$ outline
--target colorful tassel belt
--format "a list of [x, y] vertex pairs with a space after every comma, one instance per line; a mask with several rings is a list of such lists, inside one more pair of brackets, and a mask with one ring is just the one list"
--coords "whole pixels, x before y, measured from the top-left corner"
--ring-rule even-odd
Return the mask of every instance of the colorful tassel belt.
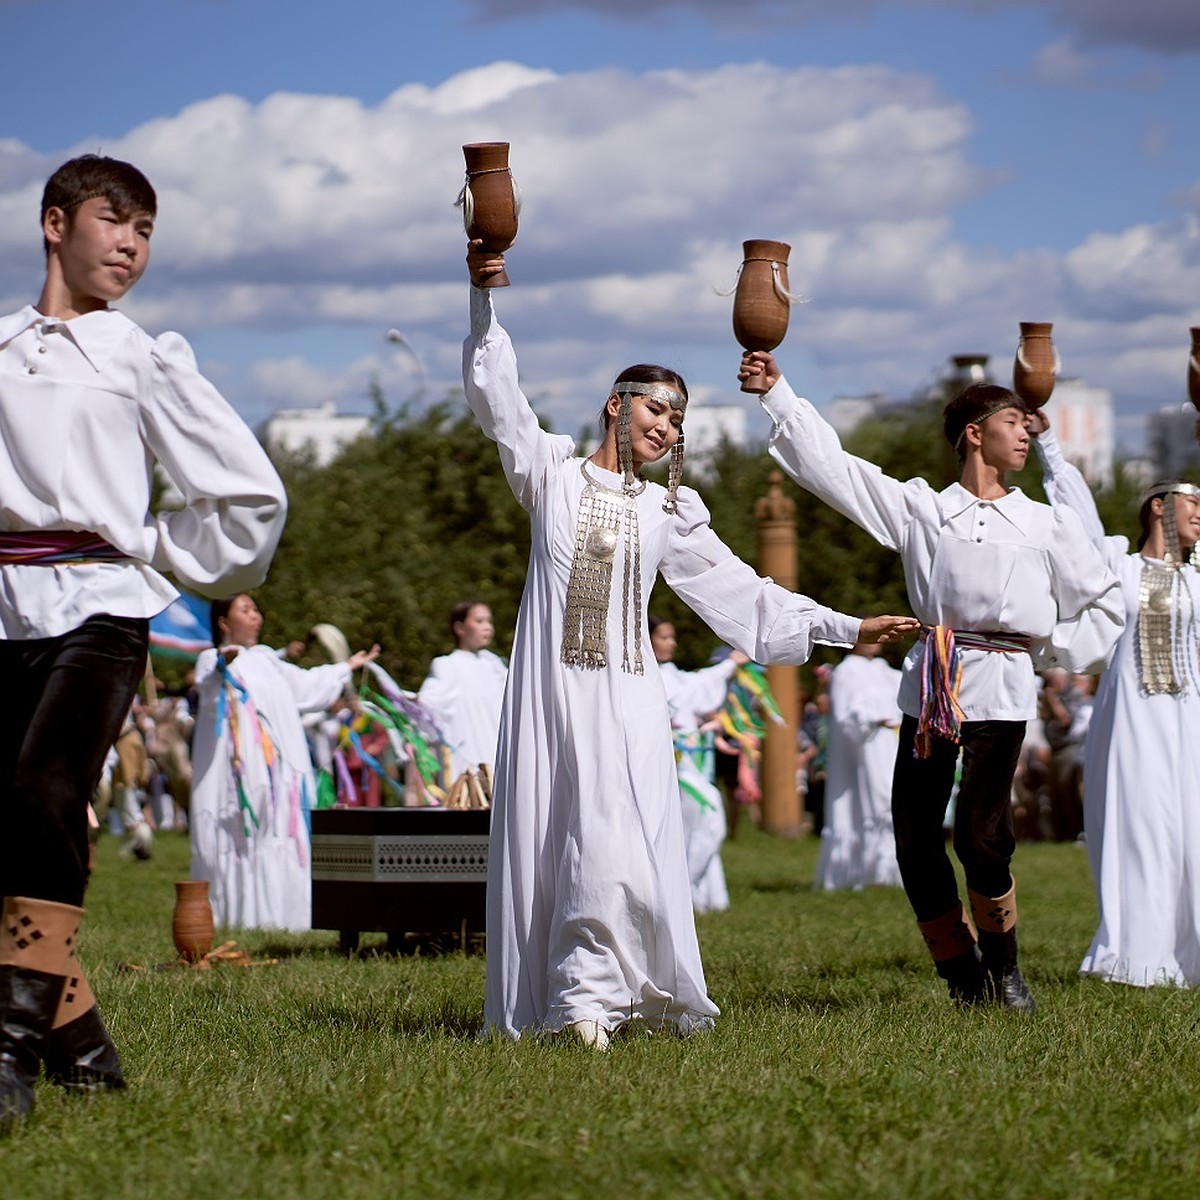
[[0, 532], [0, 565], [49, 565], [90, 561], [123, 561], [129, 557], [95, 533], [88, 531], [49, 530], [22, 532]]
[[955, 744], [961, 741], [962, 710], [958, 700], [962, 671], [960, 649], [977, 649], [995, 652], [1027, 652], [1032, 642], [1030, 636], [1014, 633], [955, 630], [938, 625], [921, 629], [920, 638], [926, 645], [921, 671], [921, 709], [915, 741], [915, 753], [917, 758], [928, 758], [933, 750], [933, 737], [941, 737]]

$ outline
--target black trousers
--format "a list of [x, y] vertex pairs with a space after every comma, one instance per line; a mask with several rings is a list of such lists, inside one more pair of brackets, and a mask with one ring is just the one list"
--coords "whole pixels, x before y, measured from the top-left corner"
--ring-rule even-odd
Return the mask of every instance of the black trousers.
[[[980, 721], [963, 723], [961, 733], [962, 772], [956, 804], [953, 835], [954, 851], [963, 867], [968, 887], [985, 897], [1004, 896], [1013, 884], [1009, 866], [1016, 846], [1011, 803], [1012, 783], [1025, 733], [1024, 721]], [[914, 757], [916, 719], [906, 715], [902, 722], [893, 779], [892, 809], [899, 866], [906, 893], [919, 922], [930, 921], [953, 909], [959, 898], [956, 877], [946, 849], [943, 822], [952, 790], [960, 746], [935, 737], [932, 755], [925, 760]]]
[[145, 664], [149, 624], [146, 619], [98, 615], [60, 637], [0, 641], [0, 896], [20, 895], [81, 906], [88, 877], [87, 808], [107, 755], [129, 710]]

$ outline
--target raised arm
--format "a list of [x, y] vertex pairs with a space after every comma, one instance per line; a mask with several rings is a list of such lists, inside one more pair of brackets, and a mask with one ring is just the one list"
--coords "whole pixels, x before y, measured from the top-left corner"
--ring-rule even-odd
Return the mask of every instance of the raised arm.
[[463, 375], [466, 398], [485, 435], [497, 443], [505, 475], [518, 502], [528, 511], [532, 511], [548, 467], [571, 456], [574, 451], [574, 440], [564, 435], [552, 435], [543, 430], [519, 385], [516, 358], [508, 335], [496, 318], [490, 291], [473, 285], [470, 290], [471, 333], [463, 345]]
[[1118, 577], [1105, 559], [1105, 552], [1118, 539], [1105, 539], [1099, 548], [1089, 538], [1080, 519], [1071, 508], [1055, 507], [1052, 535], [1048, 551], [1052, 591], [1059, 613], [1048, 647], [1034, 649], [1035, 662], [1039, 667], [1060, 666], [1072, 672], [1095, 673], [1107, 665], [1126, 620], [1126, 607]]
[[913, 500], [930, 485], [919, 479], [902, 483], [884, 474], [877, 466], [846, 453], [835, 430], [824, 420], [810, 402], [795, 395], [785, 378], [773, 372], [774, 386], [760, 400], [774, 424], [769, 445], [771, 455], [795, 481], [862, 528], [884, 546], [899, 551]]
[[1047, 498], [1052, 506], [1069, 508], [1078, 516], [1090, 541], [1104, 551], [1111, 560], [1106, 543], [1110, 541], [1122, 543], [1113, 549], [1120, 555], [1127, 553], [1127, 539], [1109, 539], [1106, 535], [1090, 488], [1079, 469], [1066, 460], [1045, 413], [1039, 410], [1030, 419], [1030, 433], [1043, 470], [1043, 483]]

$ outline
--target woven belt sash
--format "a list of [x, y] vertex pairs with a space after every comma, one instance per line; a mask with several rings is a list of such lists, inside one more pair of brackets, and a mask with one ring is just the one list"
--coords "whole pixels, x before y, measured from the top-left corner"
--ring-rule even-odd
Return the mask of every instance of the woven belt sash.
[[939, 625], [921, 628], [920, 639], [926, 646], [921, 671], [921, 709], [915, 741], [915, 757], [928, 758], [932, 752], [934, 737], [940, 737], [956, 744], [960, 743], [963, 714], [958, 698], [962, 672], [960, 649], [977, 649], [994, 652], [1027, 652], [1032, 642], [1029, 636], [1015, 633], [964, 631]]
[[94, 532], [82, 531], [48, 530], [49, 531], [0, 532], [0, 565], [48, 565], [97, 561], [123, 561], [129, 557]]

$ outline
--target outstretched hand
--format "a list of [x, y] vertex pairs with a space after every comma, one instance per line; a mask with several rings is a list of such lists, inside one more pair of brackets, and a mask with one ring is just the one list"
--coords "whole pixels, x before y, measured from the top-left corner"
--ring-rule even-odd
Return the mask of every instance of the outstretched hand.
[[920, 622], [914, 618], [885, 615], [865, 618], [861, 624], [857, 644], [862, 645], [880, 644], [898, 641], [904, 637], [916, 632], [920, 627]]
[[347, 661], [347, 664], [350, 668], [352, 672], [360, 669], [368, 663], [373, 661], [379, 656], [381, 649], [380, 644], [376, 644], [368, 651], [360, 651], [351, 655]]
[[466, 259], [472, 284], [478, 287], [483, 285], [484, 281], [503, 272], [505, 267], [504, 255], [484, 251], [480, 248], [482, 244], [482, 239], [475, 239], [469, 242], [469, 248]]

